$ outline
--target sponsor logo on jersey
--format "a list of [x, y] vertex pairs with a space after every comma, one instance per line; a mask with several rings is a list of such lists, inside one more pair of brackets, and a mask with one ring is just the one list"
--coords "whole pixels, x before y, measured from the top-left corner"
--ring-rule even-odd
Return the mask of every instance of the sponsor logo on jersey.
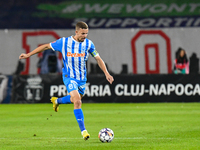
[[84, 57], [85, 55], [85, 53], [75, 53], [67, 52], [67, 57]]

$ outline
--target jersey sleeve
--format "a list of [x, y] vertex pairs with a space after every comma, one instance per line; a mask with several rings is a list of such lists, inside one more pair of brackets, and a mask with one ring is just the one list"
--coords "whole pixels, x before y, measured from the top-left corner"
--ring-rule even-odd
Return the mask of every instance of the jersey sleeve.
[[91, 42], [91, 46], [90, 47], [89, 52], [92, 56], [93, 57], [99, 56], [98, 52], [97, 52], [94, 44], [92, 43], [94, 42]]
[[63, 40], [63, 38], [61, 38], [57, 40], [50, 43], [51, 48], [55, 51], [57, 51], [62, 52]]

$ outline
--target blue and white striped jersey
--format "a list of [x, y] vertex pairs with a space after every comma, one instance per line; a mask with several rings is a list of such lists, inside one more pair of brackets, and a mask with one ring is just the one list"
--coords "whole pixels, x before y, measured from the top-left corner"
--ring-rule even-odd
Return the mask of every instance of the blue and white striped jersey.
[[68, 76], [68, 77], [83, 81], [85, 81], [87, 80], [86, 61], [88, 60], [89, 54], [89, 53], [94, 57], [98, 56], [99, 55], [95, 48], [95, 47], [92, 41], [86, 38], [84, 41], [85, 42], [79, 42], [75, 40], [74, 39], [71, 35], [70, 37], [65, 37], [61, 38], [56, 41], [50, 43], [51, 48], [55, 51], [58, 51], [62, 53], [63, 61], [64, 65], [63, 70], [63, 74]]

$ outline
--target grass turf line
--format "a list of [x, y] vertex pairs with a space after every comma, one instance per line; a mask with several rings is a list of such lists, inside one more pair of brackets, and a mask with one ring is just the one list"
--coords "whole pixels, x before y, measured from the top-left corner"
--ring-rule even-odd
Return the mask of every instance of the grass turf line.
[[[177, 150], [200, 149], [200, 118], [200, 103], [132, 103], [118, 104], [120, 103], [100, 104], [91, 104], [85, 103], [82, 107], [85, 118], [85, 126], [92, 137], [87, 141], [83, 140], [73, 113], [73, 105], [60, 105], [59, 113], [54, 112], [51, 104], [0, 104], [0, 149], [5, 150], [47, 150], [51, 149], [56, 150], [68, 149], [79, 150], [105, 150], [111, 149], [118, 150], [127, 150], [131, 149], [146, 150], [150, 149]], [[114, 131], [115, 137], [111, 143], [101, 143], [98, 139], [98, 132], [105, 127], [111, 128]]]

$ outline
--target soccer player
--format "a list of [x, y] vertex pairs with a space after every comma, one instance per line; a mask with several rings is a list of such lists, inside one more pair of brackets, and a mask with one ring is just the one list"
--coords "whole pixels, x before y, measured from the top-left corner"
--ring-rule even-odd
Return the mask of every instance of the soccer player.
[[53, 109], [57, 112], [59, 108], [59, 104], [67, 104], [74, 103], [74, 114], [79, 126], [82, 135], [84, 140], [88, 140], [90, 136], [85, 127], [84, 122], [84, 116], [81, 108], [82, 102], [81, 100], [83, 96], [85, 89], [87, 79], [86, 62], [90, 54], [95, 58], [99, 66], [104, 73], [107, 80], [111, 85], [114, 80], [113, 77], [109, 73], [106, 67], [104, 62], [96, 50], [94, 45], [92, 41], [86, 38], [88, 34], [88, 25], [84, 22], [77, 22], [75, 29], [75, 36], [65, 37], [61, 38], [56, 41], [46, 44], [40, 46], [35, 49], [29, 53], [26, 54], [22, 53], [19, 57], [19, 59], [25, 59], [37, 53], [50, 49], [61, 52], [62, 54], [64, 67], [63, 68], [63, 74], [62, 72], [63, 81], [68, 91], [69, 95], [61, 98], [53, 97], [50, 99], [53, 104]]

